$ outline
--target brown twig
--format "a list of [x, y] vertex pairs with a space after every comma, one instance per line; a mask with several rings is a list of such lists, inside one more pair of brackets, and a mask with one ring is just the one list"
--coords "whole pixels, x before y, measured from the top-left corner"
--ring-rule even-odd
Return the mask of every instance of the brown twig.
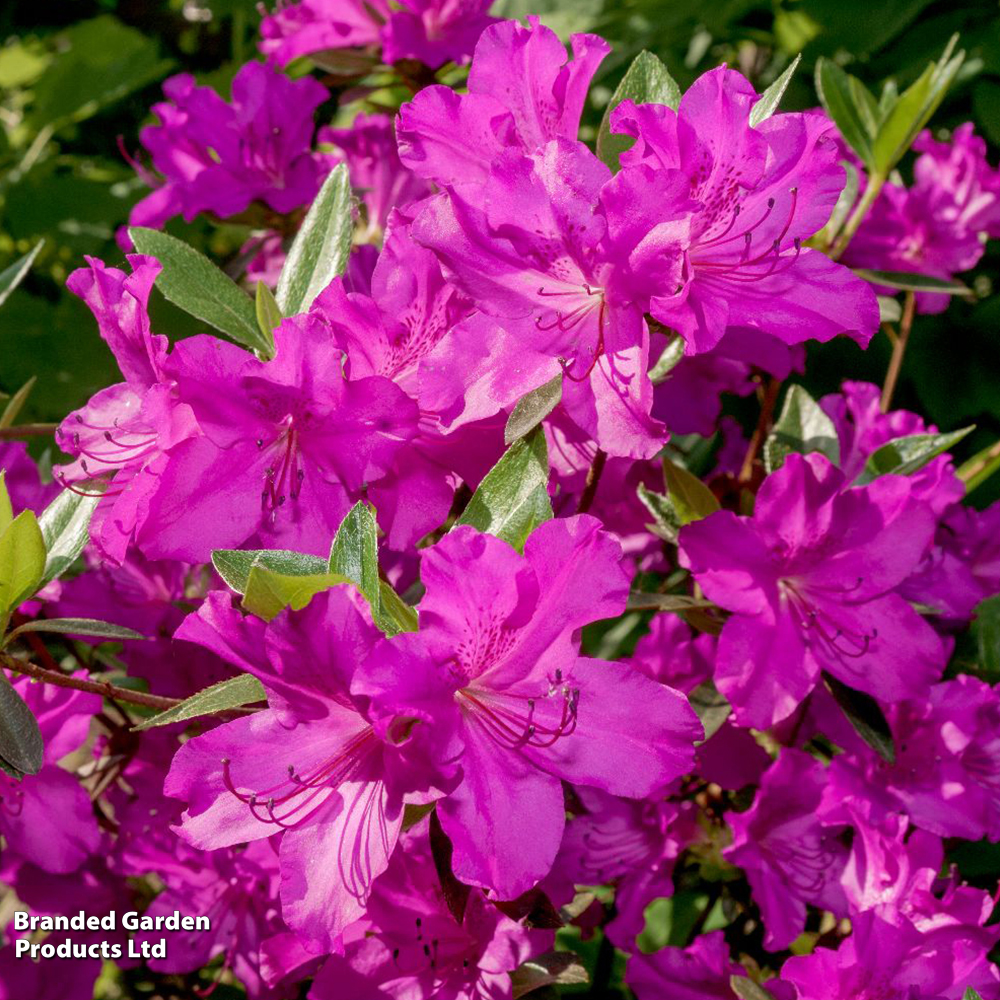
[[754, 462], [770, 430], [781, 382], [777, 379], [771, 378], [761, 393], [761, 408], [758, 422], [752, 437], [737, 480], [742, 483], [748, 482], [752, 479]]
[[894, 342], [892, 355], [881, 395], [880, 408], [882, 413], [888, 412], [900, 373], [915, 313], [915, 293], [907, 290], [905, 297], [898, 338]]
[[588, 472], [585, 484], [577, 510], [578, 514], [586, 513], [590, 508], [595, 498], [601, 476], [608, 456], [603, 450], [598, 449]]
[[0, 428], [0, 440], [17, 439], [29, 437], [51, 436], [59, 426], [53, 423], [33, 423]]

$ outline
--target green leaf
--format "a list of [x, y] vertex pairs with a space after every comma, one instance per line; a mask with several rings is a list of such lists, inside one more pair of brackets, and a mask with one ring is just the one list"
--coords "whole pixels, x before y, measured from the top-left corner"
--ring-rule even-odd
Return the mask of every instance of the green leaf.
[[755, 127], [775, 113], [802, 58], [800, 53], [790, 65], [762, 94], [751, 110], [749, 118], [750, 127]]
[[895, 748], [890, 727], [877, 701], [868, 695], [849, 687], [824, 670], [822, 676], [827, 687], [853, 727], [862, 740], [889, 764], [894, 764], [896, 759]]
[[482, 481], [456, 525], [471, 525], [480, 531], [495, 535], [521, 551], [527, 537], [537, 525], [552, 518], [553, 514], [547, 490], [549, 471], [547, 445], [541, 428], [537, 428], [530, 435], [515, 442]]
[[32, 511], [24, 510], [16, 517], [0, 535], [0, 622], [10, 612], [35, 593], [42, 580], [46, 562], [45, 543], [36, 517]]
[[738, 975], [730, 975], [730, 986], [734, 994], [741, 1000], [775, 1000], [772, 993], [749, 978]]
[[676, 111], [682, 95], [681, 90], [662, 61], [651, 52], [642, 51], [631, 64], [607, 106], [598, 132], [596, 147], [599, 158], [614, 172], [620, 168], [619, 158], [621, 153], [631, 148], [635, 141], [633, 137], [615, 134], [610, 131], [610, 118], [613, 111], [625, 100], [632, 100], [635, 104], [650, 103], [667, 105]]
[[628, 596], [626, 611], [682, 612], [694, 609], [712, 609], [717, 607], [713, 602], [680, 594], [667, 594], [633, 591]]
[[727, 699], [718, 691], [712, 681], [706, 681], [693, 689], [688, 695], [689, 702], [702, 723], [704, 730], [704, 741], [710, 739], [720, 729], [731, 713], [731, 706]]
[[16, 419], [37, 381], [37, 377], [32, 376], [8, 401], [0, 417], [0, 430], [14, 425]]
[[1000, 595], [994, 595], [976, 605], [971, 631], [975, 636], [978, 648], [978, 663], [984, 674], [994, 682], [1000, 678]]
[[870, 169], [874, 164], [874, 154], [871, 135], [866, 124], [865, 117], [868, 113], [867, 101], [858, 101], [859, 86], [863, 89], [859, 82], [852, 85], [852, 78], [841, 68], [825, 57], [820, 57], [816, 63], [815, 84], [821, 102], [848, 144]]
[[682, 526], [704, 518], [720, 509], [718, 500], [708, 487], [697, 477], [665, 456], [663, 462], [665, 479], [668, 492], [667, 497], [673, 506], [679, 521]]
[[894, 101], [879, 129], [873, 148], [875, 169], [883, 176], [887, 176], [905, 154], [940, 104], [964, 61], [964, 51], [952, 56], [959, 37], [954, 34], [938, 63], [930, 64], [917, 80]]
[[550, 381], [529, 392], [518, 401], [508, 418], [505, 428], [505, 445], [509, 446], [532, 431], [551, 413], [561, 400], [562, 394], [562, 372]]
[[13, 511], [11, 502], [5, 481], [6, 470], [0, 469], [0, 536], [6, 530], [13, 520]]
[[132, 727], [138, 731], [187, 720], [202, 716], [221, 712], [266, 700], [266, 693], [260, 681], [251, 674], [242, 674], [206, 688], [177, 705]]
[[771, 473], [781, 466], [788, 454], [793, 452], [804, 454], [818, 451], [835, 464], [839, 464], [839, 442], [835, 426], [832, 421], [805, 389], [799, 385], [792, 385], [786, 395], [782, 411], [765, 444], [764, 453], [766, 471]]
[[241, 345], [257, 351], [264, 357], [270, 357], [274, 342], [262, 334], [258, 326], [255, 305], [249, 296], [203, 254], [173, 236], [147, 228], [131, 227], [128, 232], [138, 251], [155, 257], [164, 268], [155, 283], [166, 298], [187, 313], [209, 324]]
[[967, 495], [990, 478], [1000, 467], [1000, 441], [997, 441], [981, 450], [957, 469], [956, 474], [965, 483]]
[[231, 589], [242, 595], [246, 592], [251, 569], [255, 566], [262, 566], [279, 574], [289, 576], [305, 576], [321, 574], [328, 570], [328, 562], [319, 557], [285, 550], [215, 550], [212, 554], [212, 562], [215, 569]]
[[528, 960], [511, 973], [512, 995], [514, 1000], [547, 986], [560, 984], [573, 985], [585, 984], [589, 982], [588, 972], [578, 956], [571, 952], [553, 951]]
[[923, 467], [939, 455], [951, 448], [974, 430], [974, 424], [956, 431], [945, 434], [916, 434], [895, 439], [882, 446], [869, 457], [862, 472], [856, 481], [856, 485], [863, 485], [885, 474], [909, 475]]
[[380, 582], [378, 568], [377, 525], [373, 510], [360, 500], [344, 518], [338, 529], [332, 545], [327, 569], [353, 582], [368, 601], [376, 617], [380, 603]]
[[318, 294], [336, 277], [344, 273], [349, 259], [353, 230], [350, 181], [346, 164], [339, 164], [328, 176], [306, 216], [289, 252], [278, 282], [276, 299], [283, 315], [290, 316], [307, 311]]
[[42, 583], [47, 583], [63, 574], [81, 554], [89, 538], [89, 524], [94, 511], [101, 499], [100, 495], [84, 496], [66, 488], [53, 500], [42, 514], [39, 523], [47, 552]]
[[963, 1000], [982, 1000], [981, 995], [971, 986], [964, 991]]
[[54, 619], [40, 619], [28, 622], [12, 630], [5, 638], [2, 645], [6, 645], [18, 635], [29, 632], [37, 632], [78, 635], [117, 640], [145, 640], [147, 636], [128, 628], [100, 620], [84, 618], [56, 618]]
[[263, 281], [258, 281], [256, 288], [255, 309], [258, 326], [262, 337], [269, 345], [267, 354], [272, 357], [274, 353], [274, 343], [273, 332], [282, 321], [283, 317], [272, 292]]
[[639, 499], [654, 518], [653, 523], [646, 525], [656, 536], [671, 544], [676, 544], [678, 531], [681, 526], [680, 518], [670, 498], [647, 488], [644, 483], [640, 483], [637, 488], [637, 494]]
[[27, 274], [44, 243], [43, 239], [27, 254], [0, 272], [0, 306], [4, 303], [13, 290], [17, 287]]
[[667, 345], [649, 372], [649, 378], [654, 385], [660, 384], [666, 380], [671, 372], [682, 359], [684, 355], [685, 345], [684, 339], [676, 335]]
[[416, 610], [405, 603], [390, 585], [384, 581], [380, 581], [380, 602], [381, 614], [380, 627], [390, 636], [404, 632], [416, 632], [418, 628], [418, 615]]
[[300, 576], [283, 575], [262, 565], [254, 565], [250, 571], [242, 604], [247, 611], [268, 622], [285, 609], [300, 610], [305, 607], [315, 595], [336, 585], [352, 582], [340, 575], [326, 572]]
[[4, 672], [0, 670], [0, 758], [21, 773], [33, 775], [40, 771], [44, 762], [44, 741], [34, 714], [14, 688]]
[[857, 275], [873, 284], [880, 285], [896, 289], [918, 292], [928, 292], [952, 295], [971, 298], [974, 294], [968, 286], [958, 280], [945, 280], [926, 275], [858, 268], [854, 270]]

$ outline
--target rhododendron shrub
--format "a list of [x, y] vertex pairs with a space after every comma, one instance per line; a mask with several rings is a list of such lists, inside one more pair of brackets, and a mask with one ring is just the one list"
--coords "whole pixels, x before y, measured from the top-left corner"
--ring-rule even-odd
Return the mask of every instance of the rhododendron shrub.
[[[995, 444], [961, 462], [969, 427], [946, 431], [892, 400], [923, 314], [946, 310], [1000, 228], [1000, 174], [972, 126], [933, 132], [933, 115], [963, 63], [954, 43], [908, 90], [871, 95], [835, 63], [820, 59], [812, 110], [781, 109], [795, 66], [771, 66], [766, 88], [726, 65], [699, 75], [683, 93], [662, 61], [643, 52], [609, 100], [594, 83], [613, 47], [595, 34], [560, 37], [536, 16], [504, 21], [483, 2], [297, 0], [262, 14], [260, 54], [236, 71], [228, 98], [185, 73], [171, 77], [145, 128], [125, 260], [80, 260], [65, 284], [87, 307], [122, 376], [58, 423], [55, 462], [37, 463], [25, 443], [48, 428], [18, 422], [19, 397], [0, 416], [0, 877], [7, 892], [0, 997], [250, 996], [251, 1000], [512, 1000], [523, 995], [758, 1000], [1000, 1000], [994, 847], [1000, 839], [1000, 505], [982, 509], [967, 498], [1000, 465]], [[815, 343], [892, 346], [883, 385], [852, 378], [817, 399], [806, 390]], [[235, 258], [214, 261], [175, 236], [178, 220], [259, 227]], [[172, 339], [156, 317], [160, 293], [193, 318], [194, 335]], [[136, 931], [57, 922], [80, 914], [145, 914]], [[600, 129], [581, 128], [588, 102], [607, 104]], [[6, 295], [25, 270], [0, 274]]]

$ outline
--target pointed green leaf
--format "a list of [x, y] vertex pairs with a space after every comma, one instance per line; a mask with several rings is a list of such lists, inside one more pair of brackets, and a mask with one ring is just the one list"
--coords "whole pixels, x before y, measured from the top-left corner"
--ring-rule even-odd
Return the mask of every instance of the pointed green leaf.
[[956, 470], [956, 474], [965, 483], [967, 495], [990, 478], [1000, 467], [1000, 440], [985, 447], [964, 463]]
[[3, 645], [7, 644], [21, 633], [34, 632], [79, 635], [105, 639], [124, 640], [143, 640], [147, 638], [143, 634], [122, 626], [100, 620], [84, 618], [57, 618], [53, 619], [40, 619], [28, 622], [12, 630], [5, 639]]
[[531, 432], [554, 410], [561, 400], [562, 394], [562, 372], [553, 379], [528, 393], [519, 400], [512, 411], [505, 426], [505, 442], [507, 446]]
[[704, 740], [708, 740], [718, 731], [728, 718], [731, 713], [731, 706], [727, 699], [719, 692], [712, 681], [707, 681], [694, 688], [688, 695], [689, 702], [701, 721], [704, 729]]
[[852, 84], [852, 78], [841, 68], [825, 57], [820, 57], [816, 65], [815, 84], [821, 102], [848, 144], [857, 154], [865, 165], [872, 169], [874, 162], [872, 138], [864, 119], [868, 113], [867, 102], [858, 100], [858, 84]]
[[258, 564], [251, 567], [242, 604], [247, 611], [268, 622], [285, 609], [300, 610], [306, 606], [316, 594], [337, 585], [352, 582], [340, 575], [326, 572], [300, 576], [283, 575]]
[[82, 552], [89, 538], [89, 524], [94, 511], [101, 499], [100, 495], [84, 496], [66, 488], [49, 505], [43, 513], [39, 521], [47, 552], [43, 580], [43, 584], [59, 577], [72, 565]]
[[789, 66], [762, 94], [751, 110], [748, 123], [754, 128], [775, 113], [802, 58], [800, 53]]
[[788, 454], [794, 452], [805, 454], [818, 451], [835, 464], [839, 464], [839, 440], [833, 422], [804, 388], [793, 384], [786, 395], [782, 411], [765, 444], [764, 453], [766, 471], [771, 473], [781, 466]]
[[274, 340], [273, 333], [282, 321], [283, 317], [272, 292], [263, 281], [258, 281], [256, 286], [255, 309], [258, 326], [262, 337], [270, 346], [266, 353], [271, 357], [274, 353]]
[[551, 951], [526, 961], [511, 973], [512, 999], [516, 1000], [544, 987], [560, 984], [571, 985], [585, 984], [589, 982], [588, 972], [578, 956], [571, 952], [563, 952]]
[[894, 764], [896, 759], [895, 748], [890, 727], [878, 702], [870, 696], [846, 685], [824, 670], [822, 674], [825, 684], [861, 739], [889, 764]]
[[345, 517], [339, 527], [333, 542], [328, 567], [329, 571], [337, 574], [353, 582], [368, 601], [376, 617], [380, 603], [377, 537], [377, 525], [374, 513], [364, 501], [359, 501]]
[[282, 575], [293, 576], [306, 576], [325, 573], [328, 568], [327, 562], [319, 557], [285, 550], [215, 550], [212, 554], [212, 563], [216, 570], [230, 588], [241, 595], [246, 592], [251, 569], [257, 564]]
[[896, 272], [859, 268], [854, 270], [858, 276], [874, 284], [902, 290], [918, 292], [929, 292], [969, 298], [975, 295], [972, 290], [961, 281], [939, 279], [931, 276], [904, 272]]
[[44, 243], [43, 239], [27, 254], [10, 265], [0, 273], [0, 306], [4, 303], [11, 293], [21, 282], [27, 274]]
[[667, 498], [673, 506], [681, 526], [704, 518], [720, 509], [720, 504], [710, 489], [699, 479], [687, 470], [665, 457], [663, 461], [664, 473], [668, 492]]
[[775, 1000], [772, 993], [752, 980], [744, 976], [736, 975], [730, 975], [730, 986], [734, 994], [741, 1000]]
[[12, 426], [20, 412], [37, 381], [37, 377], [32, 376], [8, 401], [0, 417], [0, 429]]
[[266, 700], [266, 693], [260, 681], [251, 674], [242, 674], [206, 688], [177, 705], [134, 726], [134, 730], [144, 730], [221, 712]]
[[336, 277], [344, 273], [349, 259], [353, 230], [350, 181], [346, 164], [339, 164], [328, 176], [306, 216], [289, 252], [278, 282], [276, 300], [283, 315], [290, 316], [307, 311], [318, 294]]
[[189, 314], [209, 324], [243, 346], [259, 352], [264, 357], [272, 357], [273, 343], [260, 332], [254, 301], [208, 258], [182, 241], [165, 233], [141, 227], [131, 227], [129, 234], [139, 252], [155, 257], [164, 268], [156, 280], [156, 286], [167, 299]]
[[681, 90], [662, 61], [651, 52], [642, 51], [631, 64], [607, 106], [598, 133], [596, 147], [599, 158], [614, 172], [620, 168], [619, 158], [621, 153], [632, 147], [635, 140], [631, 137], [612, 133], [610, 129], [610, 118], [613, 111], [625, 100], [630, 100], [637, 104], [646, 103], [664, 104], [676, 110], [682, 95]]
[[549, 467], [546, 440], [540, 427], [529, 435], [515, 442], [482, 481], [457, 524], [471, 526], [502, 539], [521, 551], [527, 537], [537, 525], [552, 518], [553, 514], [547, 490]]
[[971, 986], [964, 991], [963, 1000], [982, 1000], [981, 995]]
[[975, 608], [971, 631], [976, 641], [978, 652], [977, 664], [983, 676], [993, 683], [1000, 679], [1000, 595], [994, 595], [980, 602]]
[[671, 544], [676, 544], [678, 531], [681, 526], [681, 522], [677, 511], [669, 497], [649, 489], [641, 482], [637, 488], [637, 496], [653, 517], [653, 523], [646, 526], [657, 536]]
[[667, 379], [670, 373], [683, 358], [685, 347], [685, 341], [680, 336], [675, 336], [667, 345], [649, 372], [649, 378], [654, 385], [660, 384]]
[[0, 536], [0, 620], [35, 593], [42, 579], [46, 562], [46, 553], [44, 539], [33, 511], [24, 510], [12, 521]]
[[14, 688], [4, 672], [0, 670], [0, 758], [19, 772], [31, 775], [37, 774], [43, 766], [44, 743], [37, 721], [31, 710]]
[[384, 581], [380, 581], [380, 606], [381, 610], [379, 626], [389, 637], [404, 632], [416, 632], [418, 628], [418, 615], [416, 610], [405, 603], [390, 585]]
[[0, 535], [4, 532], [13, 520], [13, 510], [8, 490], [5, 482], [6, 470], [0, 469]]
[[975, 429], [973, 424], [957, 431], [945, 434], [917, 434], [895, 439], [882, 446], [869, 457], [862, 472], [857, 480], [857, 485], [863, 485], [885, 474], [909, 475], [923, 467], [939, 455], [950, 449]]

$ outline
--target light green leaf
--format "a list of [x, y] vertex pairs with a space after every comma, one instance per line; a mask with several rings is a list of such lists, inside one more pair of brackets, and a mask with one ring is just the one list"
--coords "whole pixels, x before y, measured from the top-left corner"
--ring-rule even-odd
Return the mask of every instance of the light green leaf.
[[607, 106], [598, 133], [596, 147], [599, 158], [614, 172], [620, 168], [619, 155], [630, 148], [635, 140], [631, 137], [612, 133], [610, 129], [610, 118], [613, 111], [625, 100], [630, 100], [637, 104], [646, 103], [664, 104], [676, 110], [682, 95], [681, 90], [662, 61], [651, 52], [642, 51], [631, 64]]
[[45, 543], [36, 517], [32, 511], [24, 510], [10, 523], [0, 536], [0, 621], [4, 620], [6, 615], [35, 593], [42, 580], [46, 562]]
[[939, 61], [928, 66], [922, 75], [893, 102], [890, 110], [880, 125], [873, 149], [875, 169], [883, 176], [887, 176], [905, 154], [940, 104], [964, 61], [964, 51], [952, 56], [959, 37], [954, 34]]
[[677, 511], [669, 497], [649, 489], [641, 482], [637, 488], [637, 494], [640, 501], [650, 513], [654, 519], [653, 523], [646, 526], [658, 537], [671, 544], [676, 544], [678, 530], [682, 525]]
[[515, 441], [531, 432], [554, 410], [561, 400], [562, 394], [562, 372], [550, 381], [529, 392], [518, 401], [508, 418], [505, 428], [505, 445], [509, 446]]
[[549, 468], [546, 440], [540, 427], [529, 435], [515, 442], [482, 481], [457, 524], [471, 526], [502, 539], [521, 551], [527, 537], [537, 525], [552, 518], [553, 514], [547, 490]]
[[857, 275], [873, 284], [904, 290], [919, 292], [929, 292], [967, 297], [973, 297], [973, 291], [961, 281], [939, 279], [931, 276], [904, 272], [885, 271], [859, 268], [854, 270]]
[[868, 113], [867, 101], [858, 102], [859, 84], [852, 85], [850, 76], [841, 68], [825, 57], [820, 57], [816, 65], [815, 84], [821, 102], [848, 144], [870, 169], [874, 163], [873, 138], [866, 124], [865, 117]]
[[274, 356], [274, 342], [273, 333], [282, 321], [283, 317], [272, 292], [263, 281], [258, 281], [256, 288], [255, 309], [258, 326], [262, 337], [270, 346], [267, 352], [268, 356]]
[[802, 58], [800, 53], [789, 66], [762, 94], [751, 110], [748, 123], [754, 128], [775, 113]]
[[27, 274], [30, 268], [44, 244], [44, 240], [38, 243], [29, 253], [10, 265], [0, 273], [0, 306], [4, 303], [13, 290], [18, 286]]
[[804, 388], [798, 385], [792, 385], [787, 393], [782, 411], [765, 444], [764, 453], [766, 471], [771, 473], [781, 466], [788, 454], [793, 452], [804, 454], [819, 452], [824, 455], [834, 464], [839, 464], [839, 440], [833, 422]]
[[775, 1000], [772, 993], [752, 980], [744, 976], [736, 975], [730, 975], [730, 986], [734, 994], [741, 1000]]
[[276, 300], [283, 315], [290, 316], [307, 311], [316, 297], [336, 277], [344, 273], [349, 259], [353, 229], [350, 182], [346, 164], [339, 164], [328, 176], [306, 216], [289, 252], [278, 282]]
[[0, 670], [0, 758], [19, 773], [11, 776], [19, 778], [19, 774], [37, 774], [42, 768], [44, 761], [44, 741], [34, 714], [14, 688], [4, 672]]
[[209, 324], [241, 345], [259, 352], [263, 357], [271, 357], [274, 340], [264, 337], [258, 325], [254, 301], [213, 263], [201, 253], [175, 237], [152, 229], [132, 227], [128, 231], [138, 251], [155, 257], [164, 268], [155, 283], [167, 299], [189, 314]]
[[684, 339], [676, 335], [667, 345], [649, 372], [649, 378], [654, 385], [660, 384], [666, 380], [670, 373], [683, 358], [685, 349]]
[[381, 615], [379, 623], [380, 628], [389, 636], [405, 632], [414, 632], [418, 630], [418, 615], [416, 610], [405, 603], [390, 585], [384, 581], [379, 582]]
[[99, 620], [84, 618], [56, 618], [54, 619], [40, 619], [28, 622], [12, 630], [3, 641], [2, 645], [6, 645], [18, 635], [29, 632], [36, 632], [77, 635], [116, 640], [145, 640], [147, 636], [128, 628]]
[[667, 497], [672, 504], [679, 521], [682, 526], [704, 518], [720, 509], [720, 505], [716, 497], [703, 482], [687, 470], [676, 464], [668, 458], [664, 456], [663, 464], [666, 483], [668, 492]]
[[341, 575], [326, 572], [300, 576], [283, 575], [258, 564], [251, 568], [242, 604], [247, 611], [268, 622], [285, 609], [300, 610], [306, 606], [316, 594], [337, 585], [351, 582]]
[[559, 984], [575, 985], [589, 983], [588, 970], [582, 965], [578, 956], [571, 952], [560, 952], [552, 951], [526, 961], [511, 973], [512, 997], [516, 1000], [544, 987]]
[[704, 729], [704, 740], [708, 740], [718, 731], [728, 718], [731, 713], [731, 706], [727, 699], [719, 692], [712, 681], [707, 681], [694, 688], [688, 695], [689, 702], [701, 721]]
[[13, 510], [8, 490], [5, 482], [6, 470], [0, 469], [0, 535], [4, 532], [13, 520]]
[[306, 576], [325, 573], [328, 568], [328, 562], [319, 557], [285, 550], [215, 550], [212, 554], [212, 563], [216, 570], [230, 588], [241, 595], [246, 592], [251, 569], [258, 565], [282, 575], [291, 576]]
[[965, 483], [967, 495], [990, 478], [1000, 467], [1000, 441], [997, 441], [981, 450], [957, 469], [956, 474]]
[[28, 398], [37, 381], [37, 377], [32, 376], [8, 401], [0, 417], [0, 430], [12, 426]]
[[951, 448], [975, 429], [973, 424], [957, 431], [945, 434], [917, 434], [895, 439], [882, 446], [869, 457], [862, 472], [856, 481], [856, 485], [863, 485], [885, 474], [909, 475], [923, 467], [939, 455]]
[[266, 693], [260, 681], [251, 674], [242, 674], [206, 688], [177, 705], [134, 726], [134, 730], [144, 730], [221, 712], [266, 700]]
[[100, 495], [84, 496], [66, 488], [53, 500], [42, 514], [39, 523], [47, 552], [43, 580], [43, 584], [59, 577], [72, 565], [82, 552], [89, 538], [88, 528], [93, 513], [101, 499]]
[[982, 1000], [981, 995], [971, 986], [964, 991], [963, 1000]]
[[380, 606], [377, 535], [377, 524], [373, 510], [360, 500], [344, 518], [339, 527], [333, 542], [329, 559], [328, 570], [353, 582], [368, 601], [375, 617]]

